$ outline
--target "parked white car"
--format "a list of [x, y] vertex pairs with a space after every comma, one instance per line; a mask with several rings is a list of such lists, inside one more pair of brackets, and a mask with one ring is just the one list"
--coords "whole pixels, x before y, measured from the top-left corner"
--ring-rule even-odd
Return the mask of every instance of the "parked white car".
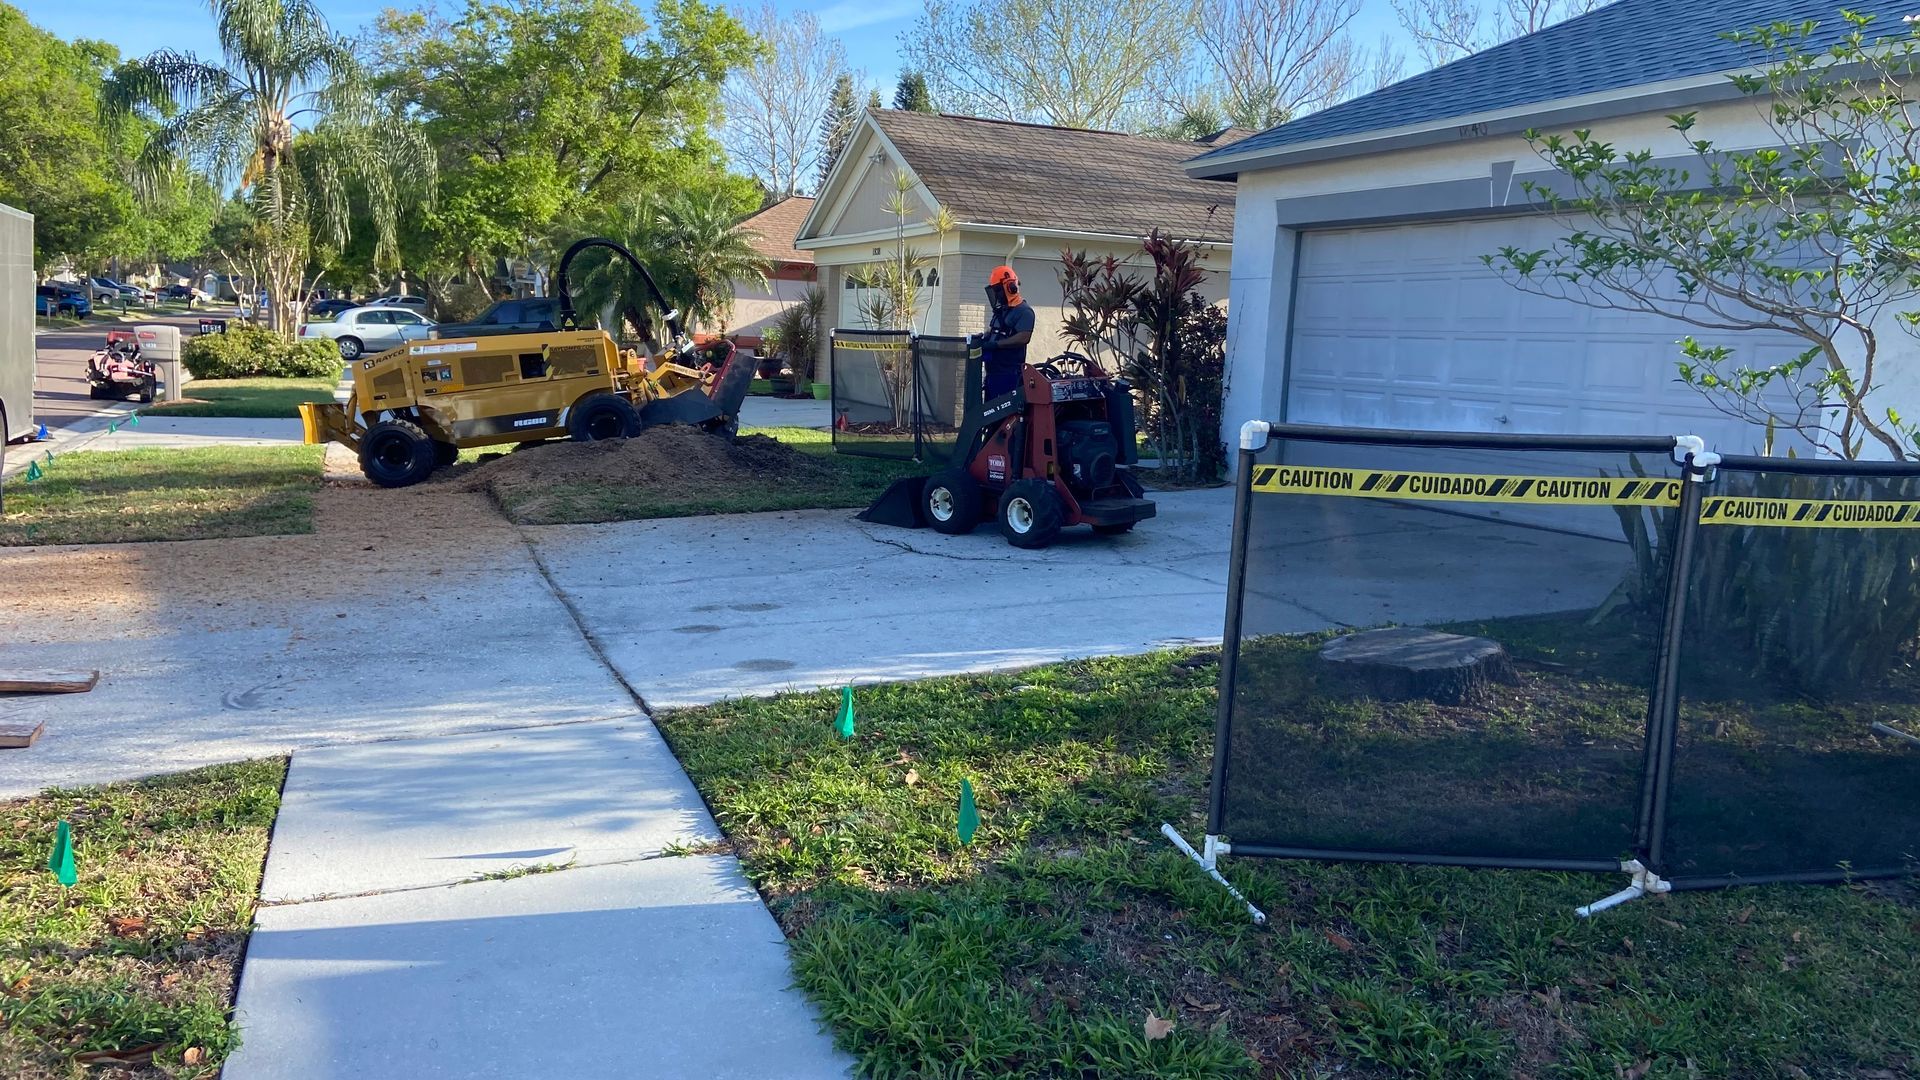
[[335, 340], [343, 359], [351, 361], [363, 355], [381, 352], [409, 342], [426, 338], [435, 324], [409, 308], [389, 306], [365, 306], [342, 311], [332, 321], [304, 323], [299, 330], [302, 338], [330, 338]]
[[429, 310], [430, 306], [426, 297], [410, 294], [396, 294], [380, 297], [370, 302], [370, 304], [387, 307], [398, 307], [409, 308], [423, 315]]

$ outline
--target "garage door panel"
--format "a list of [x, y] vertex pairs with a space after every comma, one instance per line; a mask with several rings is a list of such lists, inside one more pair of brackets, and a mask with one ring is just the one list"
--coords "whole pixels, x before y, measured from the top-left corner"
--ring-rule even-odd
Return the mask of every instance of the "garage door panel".
[[[1754, 436], [1675, 378], [1679, 341], [1692, 327], [1645, 313], [1602, 310], [1514, 289], [1485, 266], [1481, 257], [1509, 245], [1529, 249], [1544, 247], [1568, 229], [1550, 218], [1506, 218], [1309, 232], [1301, 240], [1288, 393], [1289, 419], [1363, 427], [1391, 426], [1433, 430], [1600, 434], [1697, 432], [1720, 444], [1746, 446]], [[1748, 333], [1728, 338], [1741, 362], [1760, 367], [1790, 359], [1798, 350], [1792, 338]]]
[[1475, 389], [1500, 388], [1508, 385], [1508, 370], [1513, 361], [1511, 343], [1504, 339], [1462, 337], [1452, 350], [1451, 379], [1457, 385]]
[[1445, 338], [1403, 337], [1393, 342], [1392, 378], [1395, 384], [1426, 387], [1442, 386], [1448, 383], [1451, 351]]

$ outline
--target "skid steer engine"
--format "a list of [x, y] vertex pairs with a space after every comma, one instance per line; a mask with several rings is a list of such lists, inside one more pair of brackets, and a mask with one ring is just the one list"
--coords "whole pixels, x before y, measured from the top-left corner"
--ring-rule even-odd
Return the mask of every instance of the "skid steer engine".
[[[525, 443], [560, 437], [586, 441], [635, 436], [647, 427], [671, 423], [700, 425], [731, 436], [755, 366], [723, 340], [701, 351], [682, 332], [676, 316], [653, 289], [673, 342], [652, 360], [620, 347], [603, 329], [576, 329], [566, 287], [568, 263], [585, 246], [614, 246], [609, 241], [587, 240], [575, 245], [563, 259], [558, 279], [564, 330], [410, 343], [350, 365], [353, 389], [346, 404], [314, 403], [300, 405], [307, 443], [337, 442], [354, 449], [369, 480], [395, 488], [421, 482], [437, 468], [452, 464], [462, 448]], [[627, 318], [637, 326], [648, 325], [631, 311]]]

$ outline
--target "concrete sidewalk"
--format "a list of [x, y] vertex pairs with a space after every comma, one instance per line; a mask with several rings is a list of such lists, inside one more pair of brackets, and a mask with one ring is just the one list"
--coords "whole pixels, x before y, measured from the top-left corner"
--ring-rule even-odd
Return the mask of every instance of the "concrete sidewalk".
[[836, 1051], [801, 993], [792, 988], [783, 936], [731, 854], [685, 854], [719, 842], [721, 832], [650, 722], [641, 718], [535, 730], [320, 749], [296, 754], [289, 774], [235, 1010], [243, 1041], [223, 1073], [230, 1080], [343, 1080], [373, 1077], [598, 1077], [825, 1078], [846, 1076], [852, 1062]]

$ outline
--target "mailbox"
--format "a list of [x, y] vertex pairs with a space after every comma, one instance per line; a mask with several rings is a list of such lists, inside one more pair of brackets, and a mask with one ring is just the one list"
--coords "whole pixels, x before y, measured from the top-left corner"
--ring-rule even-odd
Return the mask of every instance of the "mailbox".
[[179, 327], [163, 324], [144, 324], [135, 327], [135, 332], [142, 358], [152, 363], [155, 367], [160, 385], [157, 399], [161, 401], [176, 401], [182, 399], [184, 382], [189, 378], [180, 363], [181, 349], [181, 335]]

